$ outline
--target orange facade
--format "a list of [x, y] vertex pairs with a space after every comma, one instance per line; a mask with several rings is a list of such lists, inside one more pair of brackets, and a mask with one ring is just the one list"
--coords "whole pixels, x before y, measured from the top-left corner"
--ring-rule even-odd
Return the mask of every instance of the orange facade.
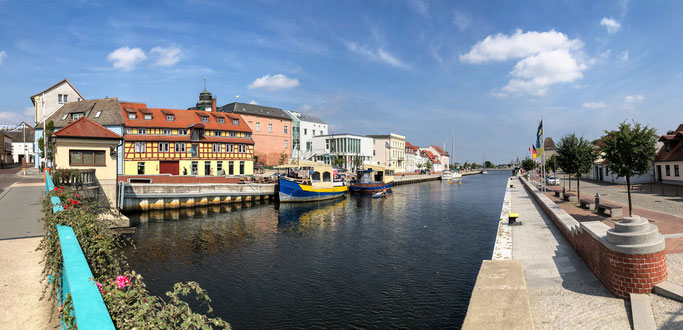
[[258, 157], [258, 162], [262, 162], [268, 166], [279, 165], [283, 154], [286, 161], [291, 153], [292, 145], [291, 132], [292, 128], [292, 124], [291, 120], [280, 119], [271, 117], [260, 116], [248, 114], [239, 114], [252, 131], [252, 138], [254, 142], [254, 155]]

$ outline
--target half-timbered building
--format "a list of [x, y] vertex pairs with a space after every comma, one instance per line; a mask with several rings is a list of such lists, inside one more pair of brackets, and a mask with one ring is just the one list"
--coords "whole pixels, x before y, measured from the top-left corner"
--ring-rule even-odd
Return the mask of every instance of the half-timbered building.
[[125, 122], [124, 143], [124, 175], [141, 175], [158, 174], [216, 176], [220, 175], [237, 176], [253, 174], [253, 158], [254, 143], [251, 130], [240, 116], [236, 114], [207, 111], [149, 108], [143, 103], [121, 102], [121, 111]]

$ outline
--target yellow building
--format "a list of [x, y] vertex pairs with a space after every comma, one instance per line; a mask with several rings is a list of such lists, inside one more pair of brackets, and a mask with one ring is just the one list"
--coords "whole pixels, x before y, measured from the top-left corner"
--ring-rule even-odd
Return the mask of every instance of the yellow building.
[[121, 136], [85, 117], [81, 118], [64, 127], [52, 135], [55, 147], [54, 159], [57, 168], [82, 170], [95, 169], [95, 181], [101, 188], [111, 205], [115, 205], [116, 199], [117, 165], [117, 159], [116, 150], [121, 141]]
[[144, 103], [129, 103], [121, 102], [121, 109], [124, 119], [124, 175], [149, 175], [160, 174], [214, 176], [236, 176], [253, 175], [253, 155], [254, 145], [249, 128], [239, 115], [207, 111], [147, 108]]

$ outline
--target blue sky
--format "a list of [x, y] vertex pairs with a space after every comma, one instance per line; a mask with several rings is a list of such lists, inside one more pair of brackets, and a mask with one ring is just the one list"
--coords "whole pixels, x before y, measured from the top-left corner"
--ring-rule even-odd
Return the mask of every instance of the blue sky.
[[151, 107], [187, 108], [194, 105], [203, 86], [203, 77], [208, 77], [208, 89], [217, 97], [219, 106], [238, 100], [314, 113], [330, 124], [331, 131], [361, 134], [399, 133], [418, 146], [450, 144], [453, 128], [457, 161], [481, 161], [483, 155], [497, 163], [508, 161], [518, 153], [523, 157], [534, 137], [538, 119], [545, 117], [546, 134], [558, 140], [562, 135], [575, 132], [592, 140], [628, 118], [650, 125], [662, 133], [682, 123], [683, 75], [683, 2], [679, 1], [298, 1], [129, 1], [95, 1], [41, 2], [0, 0], [0, 123], [14, 123], [29, 118], [30, 96], [66, 77], [87, 98], [113, 97], [146, 103]]

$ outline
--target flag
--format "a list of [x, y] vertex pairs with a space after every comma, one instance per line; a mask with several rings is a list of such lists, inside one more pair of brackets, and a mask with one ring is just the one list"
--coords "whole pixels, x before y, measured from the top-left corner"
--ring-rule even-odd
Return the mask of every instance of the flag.
[[533, 153], [533, 159], [535, 160], [537, 157], [537, 153], [536, 148], [532, 145], [533, 150], [532, 155]]
[[537, 134], [536, 148], [542, 148], [541, 142], [541, 138], [543, 134], [543, 121], [541, 120], [538, 127]]
[[385, 142], [385, 146], [388, 150], [390, 147], [390, 146], [388, 142], [386, 140]]

